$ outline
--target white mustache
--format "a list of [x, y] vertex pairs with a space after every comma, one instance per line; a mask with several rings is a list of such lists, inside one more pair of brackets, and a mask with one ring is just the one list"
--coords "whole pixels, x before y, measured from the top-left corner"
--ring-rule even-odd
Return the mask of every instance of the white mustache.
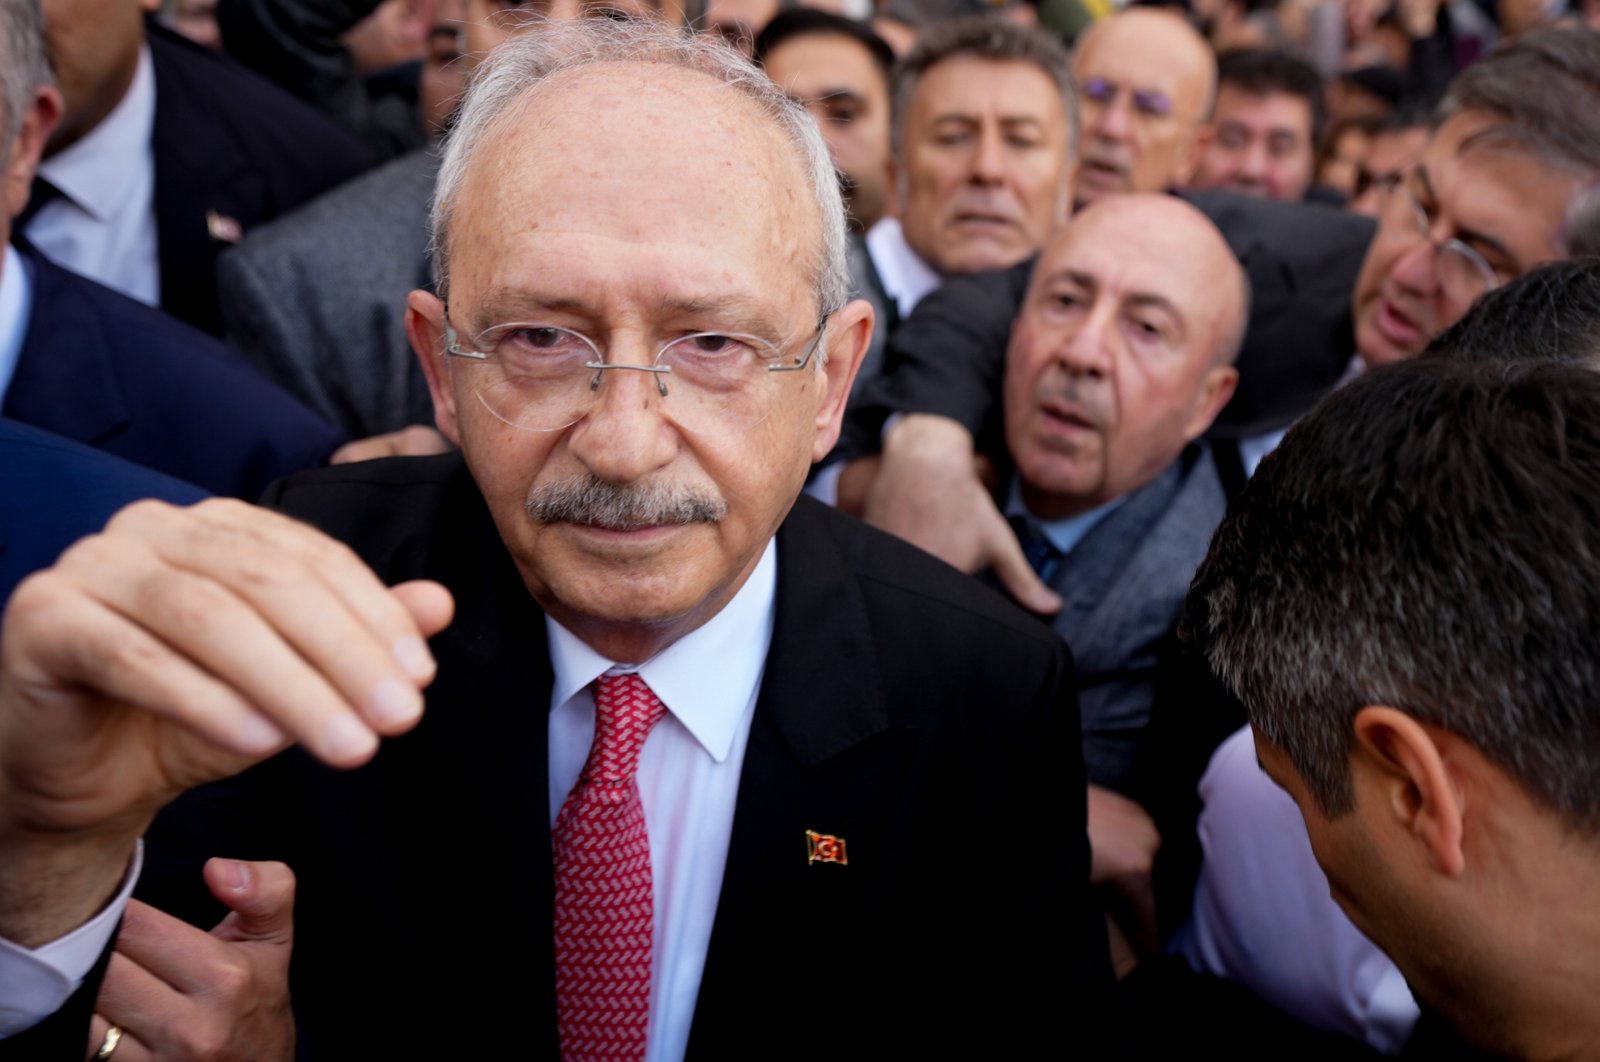
[[620, 485], [603, 481], [591, 473], [585, 477], [533, 488], [525, 503], [525, 509], [532, 518], [544, 523], [570, 523], [618, 531], [628, 531], [651, 527], [721, 521], [727, 514], [727, 503], [721, 498], [690, 487], [666, 484]]

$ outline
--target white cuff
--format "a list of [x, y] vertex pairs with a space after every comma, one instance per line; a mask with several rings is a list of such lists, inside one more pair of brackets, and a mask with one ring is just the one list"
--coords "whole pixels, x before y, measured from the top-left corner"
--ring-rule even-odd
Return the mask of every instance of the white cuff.
[[142, 867], [142, 839], [137, 846], [119, 892], [93, 919], [69, 933], [32, 951], [0, 937], [0, 1039], [20, 1033], [55, 1013], [78, 988], [105, 949], [119, 923]]

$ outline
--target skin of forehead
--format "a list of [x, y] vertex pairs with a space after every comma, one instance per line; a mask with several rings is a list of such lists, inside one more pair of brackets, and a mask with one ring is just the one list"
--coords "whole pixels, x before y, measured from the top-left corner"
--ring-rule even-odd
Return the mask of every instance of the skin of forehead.
[[[1172, 303], [1183, 316], [1197, 352], [1203, 346], [1201, 335], [1209, 328], [1209, 337], [1227, 333], [1236, 323], [1243, 296], [1238, 263], [1220, 232], [1198, 209], [1172, 196], [1157, 194], [1124, 194], [1100, 200], [1081, 210], [1048, 248], [1038, 272], [1046, 280], [1062, 273], [1088, 248], [1095, 248], [1095, 258], [1103, 264], [1107, 245], [1116, 248], [1116, 270], [1124, 282], [1122, 296], [1134, 293], [1159, 295]], [[1097, 271], [1097, 282], [1106, 278]]]
[[[1208, 43], [1181, 18], [1164, 12], [1133, 9], [1093, 24], [1082, 36], [1073, 60], [1076, 77], [1101, 76], [1122, 84], [1115, 71], [1125, 60], [1145, 70], [1163, 70], [1171, 72], [1164, 85], [1172, 86], [1176, 111], [1203, 118], [1209, 111], [1215, 91], [1215, 62]], [[1136, 84], [1127, 87], [1140, 90], [1163, 89], [1164, 84]]]
[[[749, 269], [811, 261], [820, 243], [816, 205], [795, 147], [756, 103], [706, 73], [639, 62], [593, 64], [556, 75], [532, 98], [514, 102], [486, 132], [464, 174], [452, 220], [452, 286], [493, 284], [494, 255], [468, 254], [458, 241], [463, 233], [486, 231], [476, 220], [487, 212], [495, 223], [487, 228], [493, 241], [535, 239], [552, 209], [570, 221], [574, 202], [586, 207], [586, 226], [632, 241], [719, 242], [751, 252], [743, 256]], [[794, 277], [770, 277], [770, 284], [794, 287]], [[645, 224], [626, 224], [643, 216]], [[810, 292], [809, 275], [801, 283]]]

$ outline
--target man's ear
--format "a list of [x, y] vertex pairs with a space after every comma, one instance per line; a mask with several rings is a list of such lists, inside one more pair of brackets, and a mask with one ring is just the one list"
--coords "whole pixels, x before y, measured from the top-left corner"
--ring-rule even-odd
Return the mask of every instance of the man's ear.
[[1173, 180], [1173, 187], [1179, 189], [1186, 188], [1198, 167], [1214, 136], [1214, 129], [1209, 122], [1199, 125], [1187, 149], [1183, 154]]
[[1188, 423], [1185, 429], [1187, 439], [1191, 441], [1207, 431], [1234, 393], [1238, 377], [1237, 370], [1232, 366], [1214, 366], [1207, 370], [1200, 382], [1196, 400]]
[[435, 411], [435, 423], [441, 433], [456, 447], [461, 446], [455, 398], [444, 350], [445, 304], [430, 292], [418, 289], [408, 295], [405, 325], [407, 335], [426, 377]]
[[840, 434], [843, 413], [856, 377], [871, 341], [875, 313], [868, 301], [856, 299], [829, 317], [824, 343], [827, 354], [826, 364], [818, 371], [825, 378], [824, 393], [816, 414], [813, 462], [822, 460], [832, 449]]
[[1369, 778], [1375, 779], [1380, 791], [1372, 795], [1378, 802], [1373, 805], [1376, 814], [1390, 813], [1401, 830], [1424, 846], [1426, 857], [1436, 872], [1455, 877], [1465, 870], [1463, 834], [1466, 799], [1458, 779], [1434, 734], [1407, 714], [1391, 707], [1369, 706], [1359, 710], [1354, 719], [1354, 752]]
[[5, 164], [3, 183], [7, 224], [18, 216], [27, 204], [44, 147], [62, 116], [64, 105], [60, 93], [51, 86], [38, 86], [24, 111]]

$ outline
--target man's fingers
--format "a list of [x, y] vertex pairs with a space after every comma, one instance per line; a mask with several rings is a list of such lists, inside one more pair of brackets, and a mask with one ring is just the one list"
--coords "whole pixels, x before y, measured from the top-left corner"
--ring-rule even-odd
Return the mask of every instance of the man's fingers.
[[[152, 1062], [156, 1057], [148, 1046], [133, 1033], [119, 1025], [121, 1031], [112, 1055], [114, 1062]], [[102, 1045], [107, 1042], [106, 1038], [113, 1022], [97, 1012], [91, 1021], [90, 1034], [85, 1058], [91, 1062], [95, 1059]]]
[[[200, 994], [217, 987], [218, 982], [245, 972], [244, 965], [232, 946], [209, 933], [139, 901], [130, 901], [116, 942], [114, 959], [121, 958], [137, 967], [123, 976], [124, 991], [115, 998], [125, 1008], [116, 1012], [100, 1008], [110, 1018], [146, 1028], [156, 1012], [153, 1003], [162, 1001], [145, 977], [167, 989], [186, 996]], [[146, 1004], [138, 1013], [126, 1008], [135, 1001]], [[138, 995], [128, 995], [131, 989], [138, 989]], [[167, 1000], [168, 1009], [175, 1004]]]
[[214, 858], [205, 864], [204, 878], [213, 895], [232, 911], [211, 933], [214, 938], [228, 942], [257, 942], [267, 944], [288, 945], [292, 942], [295, 877], [289, 867], [280, 862], [254, 862]]
[[431, 637], [444, 629], [453, 618], [454, 606], [453, 597], [447, 589], [439, 583], [426, 580], [415, 580], [395, 585], [390, 591], [408, 610], [423, 637]]
[[[232, 686], [318, 756], [340, 767], [362, 763], [375, 749], [378, 734], [398, 733], [416, 722], [423, 704], [417, 686], [431, 679], [435, 666], [413, 615], [348, 549], [287, 518], [251, 507], [220, 503], [197, 506], [188, 515], [166, 508], [135, 506], [118, 515], [102, 546], [73, 551], [86, 581], [112, 608], [138, 617], [157, 635]], [[143, 564], [144, 579], [123, 574]]]
[[1040, 580], [1030, 564], [1010, 527], [1001, 520], [986, 539], [990, 565], [1002, 583], [1018, 603], [1030, 611], [1040, 615], [1053, 615], [1062, 608], [1062, 599]]
[[[109, 962], [96, 1005], [96, 1012], [107, 1021], [123, 1027], [125, 1032], [142, 1037], [151, 1048], [159, 1048], [159, 1038], [152, 1033], [167, 1027], [174, 1017], [188, 1010], [189, 1004], [178, 989], [123, 952], [119, 943]], [[116, 1051], [119, 1059], [125, 1042]]]

